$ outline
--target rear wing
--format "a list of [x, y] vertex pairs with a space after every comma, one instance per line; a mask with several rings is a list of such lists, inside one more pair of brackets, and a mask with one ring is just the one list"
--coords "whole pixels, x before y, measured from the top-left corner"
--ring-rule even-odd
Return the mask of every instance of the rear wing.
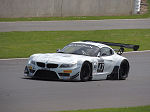
[[124, 51], [124, 48], [134, 49], [132, 50], [137, 51], [139, 49], [139, 45], [126, 44], [122, 43], [118, 43], [108, 42], [94, 41], [89, 40], [85, 40], [82, 42], [91, 42], [104, 44], [110, 46], [115, 46], [120, 47], [120, 48], [117, 53], [121, 55]]

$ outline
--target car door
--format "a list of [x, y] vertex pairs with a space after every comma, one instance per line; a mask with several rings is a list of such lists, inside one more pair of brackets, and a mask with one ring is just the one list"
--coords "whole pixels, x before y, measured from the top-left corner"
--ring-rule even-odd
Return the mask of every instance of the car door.
[[114, 67], [114, 54], [113, 50], [107, 47], [104, 47], [100, 49], [100, 56], [104, 61], [103, 75], [104, 74], [106, 74], [107, 75], [111, 73]]

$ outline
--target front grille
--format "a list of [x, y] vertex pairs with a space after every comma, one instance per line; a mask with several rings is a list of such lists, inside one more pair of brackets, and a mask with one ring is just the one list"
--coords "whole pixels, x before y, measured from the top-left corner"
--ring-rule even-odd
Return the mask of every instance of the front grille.
[[36, 72], [34, 76], [39, 78], [50, 79], [55, 80], [59, 79], [56, 73], [57, 72], [46, 70], [40, 70], [36, 71]]
[[70, 74], [68, 73], [59, 73], [60, 76], [68, 76], [69, 78]]
[[47, 64], [47, 68], [57, 68], [58, 66], [58, 64], [53, 64], [49, 63], [51, 64]]
[[43, 67], [45, 67], [45, 63], [39, 62], [37, 62], [37, 66], [45, 68]]

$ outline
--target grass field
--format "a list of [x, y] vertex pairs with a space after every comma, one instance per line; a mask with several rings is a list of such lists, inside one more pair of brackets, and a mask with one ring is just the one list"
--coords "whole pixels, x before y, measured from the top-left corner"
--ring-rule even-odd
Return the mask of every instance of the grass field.
[[109, 42], [125, 43], [132, 44], [136, 44], [140, 45], [140, 49], [138, 50], [149, 50], [150, 48], [150, 43], [149, 45], [150, 39], [150, 29], [133, 29], [129, 30], [110, 30], [90, 31], [47, 31], [19, 32], [0, 32], [0, 58], [19, 58], [28, 57], [32, 54], [37, 53], [47, 53], [56, 52], [56, 49], [61, 48], [65, 45], [73, 41], [86, 40], [104, 41]]
[[134, 19], [145, 18], [149, 18], [150, 16], [150, 0], [146, 0], [148, 1], [148, 7], [149, 9], [147, 13], [142, 15], [137, 14], [137, 15], [121, 16], [89, 16], [73, 17], [37, 17], [21, 18], [0, 18], [0, 22], [16, 21], [49, 21], [64, 20], [96, 20], [111, 19]]
[[58, 111], [61, 112], [150, 112], [150, 106], [141, 106], [139, 107], [135, 107], [121, 108], [112, 108], [100, 109], [96, 109], [82, 110], [76, 110], [72, 111], [74, 110], [68, 111]]
[[55, 21], [70, 20], [97, 20], [112, 19], [136, 19], [145, 18], [149, 18], [150, 16], [149, 12], [148, 14], [138, 15], [123, 16], [86, 16], [72, 17], [35, 17], [21, 18], [0, 18], [0, 22], [8, 22], [23, 21]]

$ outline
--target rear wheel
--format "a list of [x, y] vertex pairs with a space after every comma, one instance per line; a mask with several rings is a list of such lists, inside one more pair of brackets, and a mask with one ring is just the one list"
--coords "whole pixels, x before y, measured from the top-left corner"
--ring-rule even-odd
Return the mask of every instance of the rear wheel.
[[90, 80], [91, 74], [92, 72], [91, 67], [89, 62], [84, 62], [81, 69], [80, 76], [81, 81], [86, 81]]
[[130, 69], [129, 62], [127, 60], [123, 60], [120, 65], [120, 68], [119, 66], [115, 66], [111, 74], [107, 76], [107, 79], [110, 80], [124, 80], [128, 77], [129, 69]]
[[128, 76], [129, 70], [130, 66], [129, 68], [129, 62], [127, 60], [123, 60], [121, 63], [119, 70], [119, 80], [125, 80]]

